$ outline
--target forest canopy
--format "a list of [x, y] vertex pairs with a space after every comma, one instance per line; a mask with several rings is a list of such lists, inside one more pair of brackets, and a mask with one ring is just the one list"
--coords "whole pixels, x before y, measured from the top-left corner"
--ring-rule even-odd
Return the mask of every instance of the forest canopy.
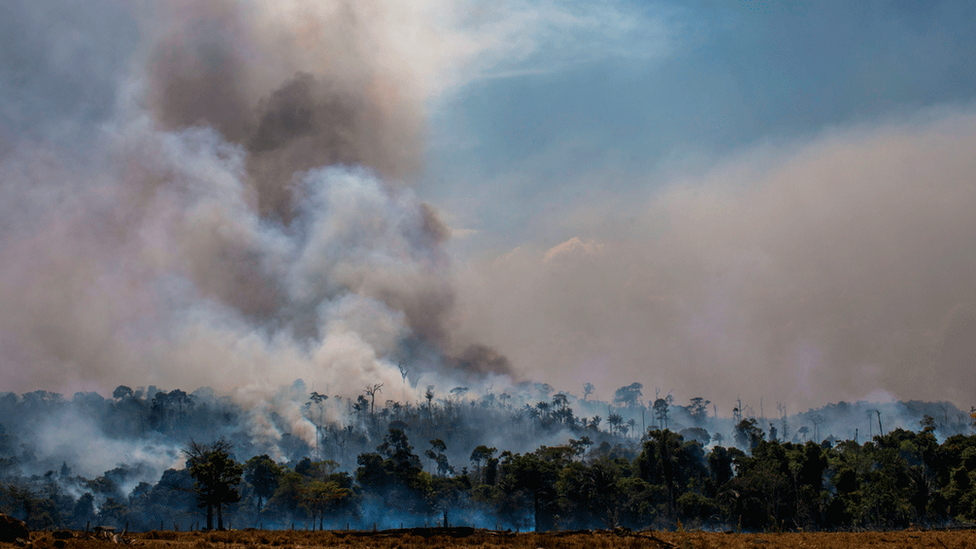
[[[372, 386], [354, 399], [308, 391], [298, 382], [289, 389], [300, 418], [271, 414], [263, 424], [251, 411], [207, 390], [185, 391], [119, 387], [108, 400], [94, 393], [79, 393], [68, 399], [55, 393], [2, 394], [0, 402], [0, 511], [25, 520], [32, 528], [80, 528], [100, 523], [132, 530], [243, 527], [331, 529], [414, 526], [445, 524], [525, 530], [697, 527], [728, 530], [886, 528], [976, 520], [976, 443], [972, 417], [945, 403], [840, 403], [799, 414], [764, 417], [737, 402], [731, 417], [718, 417], [701, 396], [682, 406], [659, 394], [645, 404], [640, 383], [621, 387], [611, 403], [554, 391], [550, 386], [526, 387], [522, 393], [473, 396], [460, 387], [439, 395], [430, 387], [417, 402], [381, 401], [382, 387]], [[93, 474], [90, 453], [103, 447], [116, 465]], [[286, 433], [283, 428], [308, 424], [310, 432]]]

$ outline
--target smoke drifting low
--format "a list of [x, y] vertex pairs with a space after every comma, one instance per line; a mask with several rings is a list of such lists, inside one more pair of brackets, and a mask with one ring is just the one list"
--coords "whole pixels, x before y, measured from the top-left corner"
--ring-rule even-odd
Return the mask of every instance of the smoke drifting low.
[[[976, 187], [972, 183], [976, 154], [976, 119], [971, 110], [955, 108], [920, 114], [909, 120], [827, 133], [800, 145], [758, 147], [727, 160], [706, 174], [672, 181], [648, 201], [606, 199], [577, 209], [573, 229], [563, 229], [547, 249], [527, 245], [469, 268], [459, 299], [464, 328], [497, 346], [535, 378], [558, 379], [571, 388], [591, 381], [603, 395], [634, 380], [685, 399], [698, 395], [718, 402], [720, 413], [728, 414], [737, 395], [757, 409], [763, 396], [768, 407], [780, 400], [796, 411], [830, 402], [881, 398], [952, 400], [965, 410], [972, 404], [976, 292], [976, 217]], [[544, 219], [538, 225], [564, 227], [563, 220]]]
[[[36, 121], [5, 117], [0, 175], [2, 186], [0, 260], [0, 384], [6, 390], [110, 390], [117, 385], [210, 386], [272, 412], [275, 388], [302, 377], [316, 390], [358, 395], [366, 384], [402, 385], [398, 362], [408, 362], [413, 383], [425, 372], [456, 370], [458, 379], [508, 371], [508, 362], [493, 351], [452, 340], [444, 324], [455, 299], [443, 245], [450, 231], [407, 185], [420, 169], [425, 83], [391, 38], [394, 13], [353, 3], [257, 3], [226, 0], [202, 3], [176, 0], [125, 8], [96, 2], [75, 47], [94, 49], [107, 21], [121, 26], [119, 48], [133, 52], [128, 59], [95, 64], [97, 51], [84, 60], [93, 72], [91, 89], [101, 109], [90, 109], [51, 91], [66, 80], [53, 53], [72, 44], [70, 36], [53, 33], [36, 45], [25, 35], [15, 48], [32, 54], [38, 65], [27, 83], [40, 91]], [[43, 9], [24, 2], [14, 7], [26, 21]], [[23, 85], [0, 100], [24, 103]]]

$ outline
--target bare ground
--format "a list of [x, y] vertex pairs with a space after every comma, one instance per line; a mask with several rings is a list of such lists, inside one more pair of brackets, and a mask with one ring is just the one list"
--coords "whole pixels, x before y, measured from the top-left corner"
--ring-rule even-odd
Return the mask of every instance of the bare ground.
[[[454, 530], [450, 535], [434, 531], [367, 532], [230, 531], [224, 532], [151, 532], [126, 535], [119, 543], [78, 532], [56, 533], [33, 532], [29, 545], [33, 549], [120, 549], [120, 545], [151, 549], [298, 549], [320, 547], [358, 549], [413, 549], [466, 548], [491, 549], [663, 549], [802, 548], [806, 549], [827, 548], [976, 548], [976, 531], [913, 531], [838, 533], [783, 533], [733, 534], [709, 532], [611, 532], [605, 531], [539, 534], [531, 533], [514, 534], [465, 529]], [[19, 545], [0, 542], [0, 549], [13, 549]]]

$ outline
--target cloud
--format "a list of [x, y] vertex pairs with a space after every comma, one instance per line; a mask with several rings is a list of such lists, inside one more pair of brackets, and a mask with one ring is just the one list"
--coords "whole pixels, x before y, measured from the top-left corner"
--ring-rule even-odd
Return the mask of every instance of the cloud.
[[591, 239], [582, 240], [578, 237], [574, 237], [546, 251], [543, 257], [543, 262], [550, 263], [564, 257], [577, 258], [584, 256], [591, 256], [599, 253], [602, 249], [603, 245]]
[[557, 72], [575, 65], [613, 58], [647, 60], [664, 57], [671, 53], [673, 38], [667, 24], [669, 15], [663, 6], [655, 12], [623, 2], [600, 3], [509, 0], [504, 2], [463, 2], [455, 13], [464, 15], [456, 24], [455, 43], [467, 45], [457, 49], [466, 53], [457, 65], [464, 68], [457, 74], [457, 85], [475, 80]]
[[[832, 131], [803, 143], [760, 146], [728, 159], [706, 174], [673, 180], [649, 202], [613, 214], [638, 217], [636, 223], [605, 224], [594, 218], [575, 227], [599, 227], [600, 253], [596, 261], [582, 236], [545, 250], [525, 244], [502, 259], [478, 261], [464, 273], [458, 308], [468, 311], [460, 329], [480, 334], [532, 377], [578, 383], [601, 378], [603, 392], [636, 381], [690, 398], [699, 395], [721, 403], [737, 397], [785, 401], [799, 407], [842, 399], [857, 399], [883, 389], [901, 398], [948, 399], [965, 406], [974, 386], [969, 369], [976, 352], [971, 310], [976, 303], [976, 217], [976, 187], [971, 184], [976, 146], [976, 117], [970, 109], [927, 112], [908, 120]], [[609, 215], [603, 203], [573, 213], [578, 218]]]

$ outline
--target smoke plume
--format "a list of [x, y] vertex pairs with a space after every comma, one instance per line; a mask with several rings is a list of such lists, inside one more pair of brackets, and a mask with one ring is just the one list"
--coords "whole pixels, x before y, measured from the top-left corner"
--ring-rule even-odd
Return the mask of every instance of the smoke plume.
[[[489, 349], [451, 359], [454, 344], [463, 352], [468, 344], [452, 341], [445, 324], [455, 298], [443, 246], [450, 233], [433, 207], [421, 201], [408, 185], [422, 166], [424, 100], [434, 86], [416, 55], [418, 40], [404, 40], [401, 25], [416, 25], [418, 12], [383, 4], [172, 0], [121, 7], [107, 1], [60, 9], [82, 29], [43, 28], [43, 6], [15, 1], [16, 20], [41, 34], [11, 30], [11, 66], [3, 66], [5, 78], [33, 67], [3, 93], [4, 115], [0, 120], [0, 220], [0, 383], [6, 390], [99, 390], [104, 394], [117, 385], [214, 388], [292, 421], [291, 431], [311, 440], [310, 425], [272, 389], [301, 377], [318, 391], [359, 394], [366, 384], [401, 385], [400, 361], [408, 361], [415, 381], [424, 371], [445, 371], [462, 361], [458, 376], [508, 371], [508, 362]], [[64, 91], [77, 80], [85, 83], [81, 98]], [[21, 116], [10, 104], [34, 108], [32, 117]], [[255, 434], [270, 423], [254, 418]]]

